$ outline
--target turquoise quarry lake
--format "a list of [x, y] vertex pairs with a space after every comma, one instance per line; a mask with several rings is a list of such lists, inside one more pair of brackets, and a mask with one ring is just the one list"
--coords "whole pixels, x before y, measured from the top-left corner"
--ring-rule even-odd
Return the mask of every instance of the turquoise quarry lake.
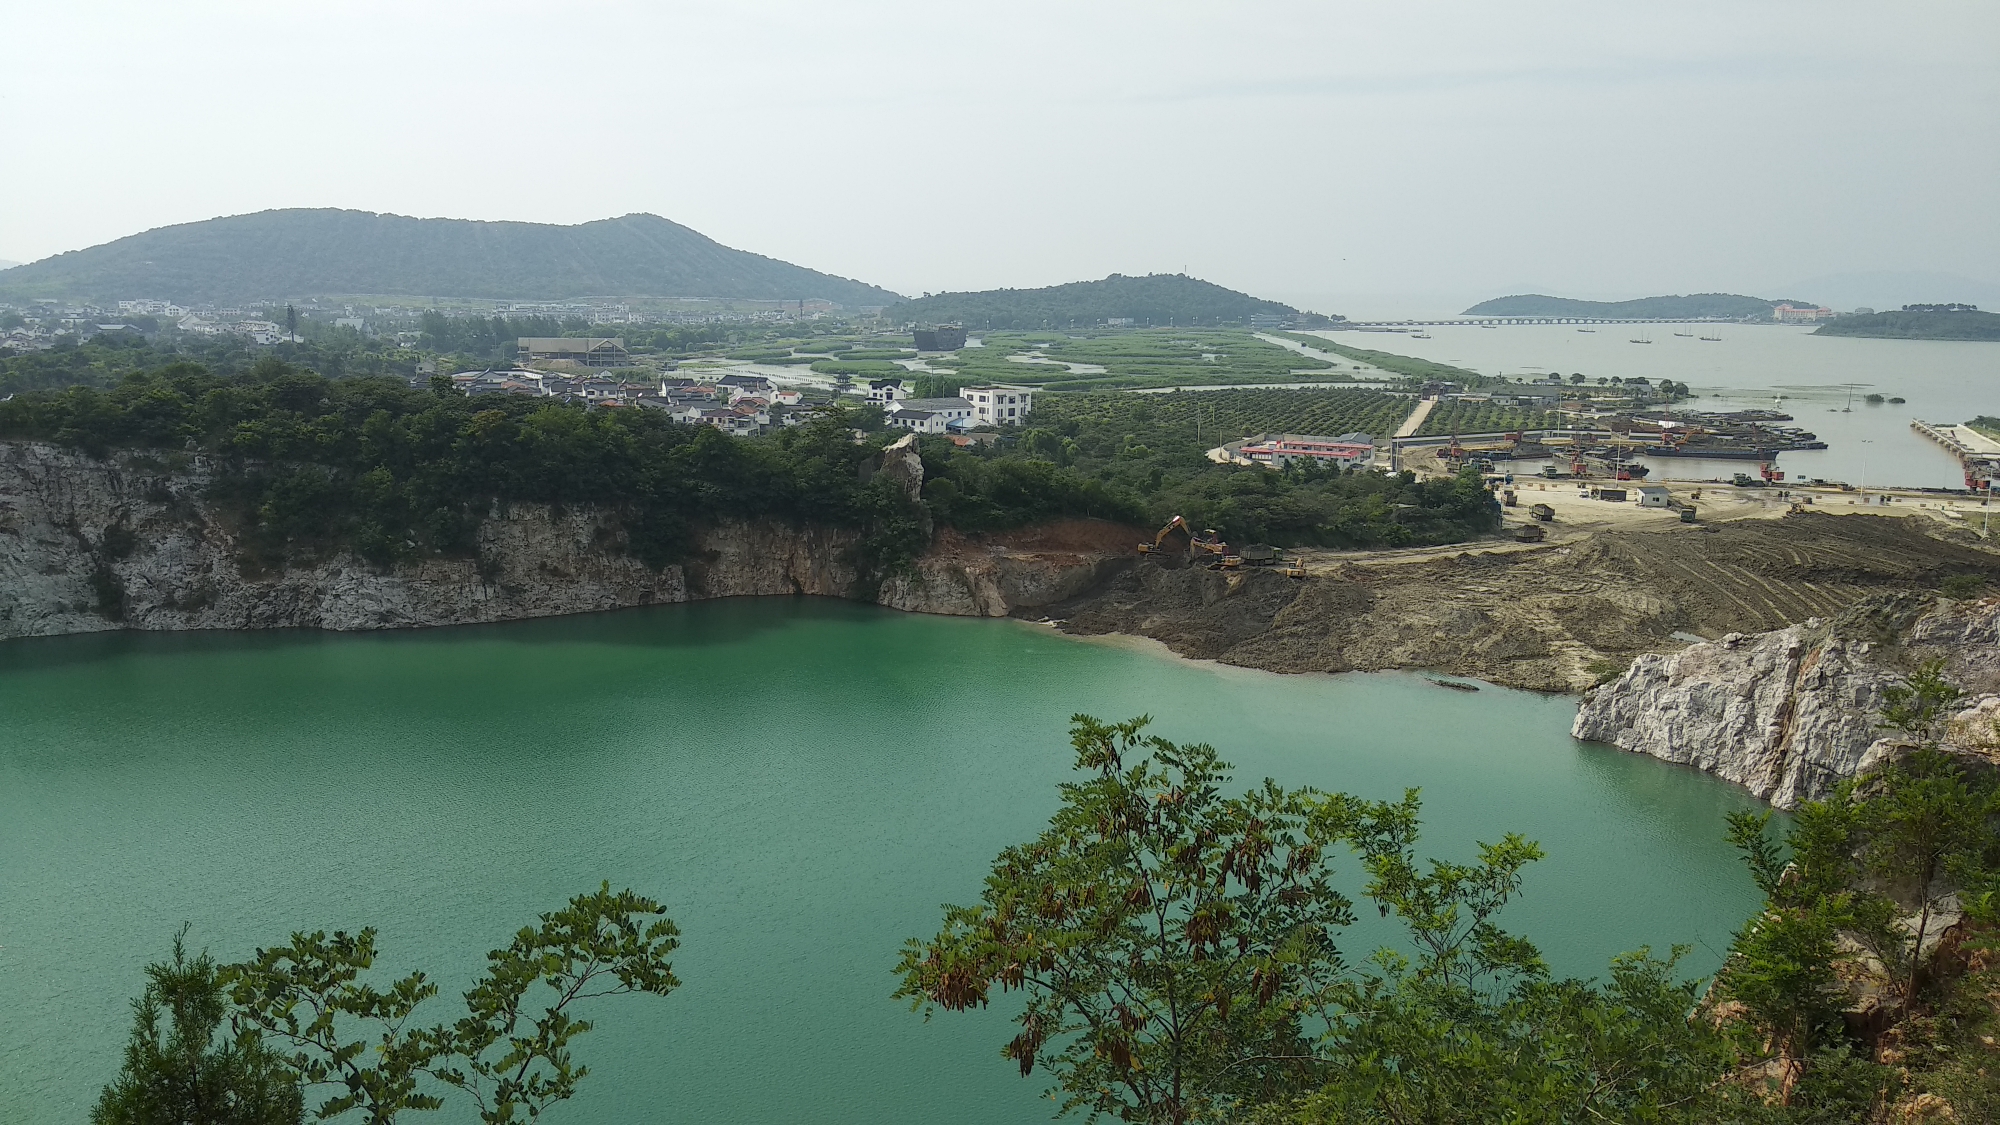
[[1152, 714], [1162, 734], [1217, 744], [1245, 786], [1263, 777], [1386, 798], [1422, 786], [1431, 852], [1464, 858], [1475, 842], [1518, 829], [1548, 848], [1509, 923], [1536, 938], [1561, 972], [1597, 974], [1616, 951], [1693, 942], [1693, 967], [1708, 970], [1755, 899], [1721, 838], [1725, 812], [1752, 804], [1740, 791], [1702, 775], [1567, 738], [1574, 700], [1493, 689], [1459, 694], [1407, 675], [1284, 676], [1177, 661], [1135, 647], [1074, 641], [1022, 623], [905, 615], [827, 600], [762, 598], [496, 626], [358, 635], [296, 633], [80, 636], [0, 644], [0, 1123], [78, 1121], [117, 1066], [143, 962], [161, 956], [183, 920], [196, 944], [230, 960], [299, 929], [379, 927], [386, 970], [428, 969], [452, 997], [515, 927], [603, 879], [662, 898], [684, 931], [676, 995], [608, 1003], [579, 1052], [594, 1070], [579, 1096], [548, 1119], [576, 1123], [1030, 1123], [1054, 1108], [997, 1053], [1008, 1034], [1003, 1010], [923, 1020], [892, 999], [892, 967], [903, 939], [935, 929], [941, 902], [973, 900], [993, 854], [1039, 830], [1069, 769], [1068, 716]]

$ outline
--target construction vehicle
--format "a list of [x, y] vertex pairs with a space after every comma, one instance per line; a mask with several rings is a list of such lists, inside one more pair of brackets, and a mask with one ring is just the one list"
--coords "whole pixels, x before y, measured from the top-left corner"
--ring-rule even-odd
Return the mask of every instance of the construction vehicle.
[[1692, 505], [1684, 505], [1680, 508], [1679, 515], [1679, 522], [1686, 524], [1693, 524], [1697, 522], [1697, 509]]
[[1518, 506], [1518, 498], [1516, 490], [1512, 488], [1505, 488], [1502, 495], [1504, 507], [1514, 507]]
[[1537, 523], [1530, 523], [1522, 526], [1517, 530], [1515, 537], [1518, 541], [1526, 543], [1541, 542], [1546, 538], [1546, 533], [1543, 527]]
[[1764, 483], [1769, 484], [1781, 482], [1785, 480], [1784, 472], [1776, 470], [1770, 462], [1762, 462], [1759, 467], [1760, 474]]
[[1573, 451], [1571, 462], [1571, 477], [1581, 478], [1587, 476], [1588, 470], [1581, 448]]
[[1222, 543], [1214, 529], [1206, 529], [1198, 536], [1184, 518], [1176, 514], [1161, 528], [1152, 542], [1139, 544], [1137, 550], [1142, 556], [1160, 553], [1168, 536], [1177, 530], [1187, 533], [1190, 541], [1188, 553], [1191, 557], [1211, 556], [1220, 557], [1228, 554], [1226, 543]]
[[1260, 544], [1248, 544], [1239, 551], [1240, 560], [1244, 565], [1259, 566], [1273, 566], [1279, 561], [1277, 549], [1268, 545]]
[[1278, 573], [1288, 577], [1302, 579], [1308, 576], [1305, 564], [1301, 557], [1288, 560], [1282, 560]]
[[1530, 512], [1534, 519], [1543, 522], [1554, 522], [1555, 514], [1553, 507], [1544, 503], [1538, 503], [1531, 506]]

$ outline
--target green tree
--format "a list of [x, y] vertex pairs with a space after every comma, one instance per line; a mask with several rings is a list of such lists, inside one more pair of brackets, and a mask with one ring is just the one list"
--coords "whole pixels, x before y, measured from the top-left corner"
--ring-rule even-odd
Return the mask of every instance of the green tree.
[[[667, 956], [678, 946], [678, 931], [658, 903], [628, 891], [610, 892], [608, 883], [520, 930], [506, 948], [489, 953], [487, 972], [464, 996], [466, 1014], [453, 1023], [411, 1027], [416, 1009], [439, 991], [421, 971], [379, 988], [360, 979], [375, 964], [375, 932], [294, 934], [289, 945], [259, 951], [251, 961], [228, 970], [237, 1027], [270, 1043], [304, 1085], [329, 1090], [315, 1112], [324, 1121], [358, 1109], [367, 1125], [385, 1125], [406, 1110], [437, 1109], [444, 1103], [432, 1083], [465, 1092], [488, 1124], [538, 1117], [550, 1105], [569, 1098], [589, 1071], [572, 1057], [570, 1042], [593, 1026], [573, 1013], [572, 1005], [607, 996], [637, 993], [665, 996], [679, 985]], [[543, 997], [537, 1012], [530, 993]]]
[[[1077, 715], [1071, 734], [1083, 780], [1062, 786], [1062, 805], [1041, 837], [1001, 852], [978, 906], [946, 908], [944, 930], [904, 948], [899, 994], [921, 1009], [983, 1007], [994, 989], [1025, 991], [1019, 1034], [1001, 1051], [1028, 1076], [1037, 1065], [1052, 1075], [1063, 1109], [1137, 1122], [1414, 1123], [1565, 1121], [1695, 1122], [1716, 1106], [1729, 1046], [1706, 1021], [1690, 1020], [1699, 984], [1675, 979], [1676, 960], [1639, 952], [1614, 961], [1609, 983], [1552, 979], [1532, 944], [1497, 927], [1496, 914], [1519, 893], [1524, 869], [1542, 854], [1534, 843], [1509, 835], [1468, 863], [1417, 859], [1418, 794], [1387, 803], [1265, 784], [1236, 798], [1223, 795], [1228, 772], [1212, 748], [1143, 736], [1144, 718], [1114, 725]], [[1368, 967], [1348, 965], [1334, 939], [1353, 919], [1353, 902], [1335, 886], [1331, 851], [1344, 846], [1360, 855], [1367, 899], [1405, 930], [1397, 947], [1376, 951]]]
[[1054, 1075], [1064, 1110], [1081, 1109], [1126, 1121], [1170, 1123], [1215, 1119], [1238, 1099], [1272, 1096], [1287, 1088], [1310, 1049], [1300, 1027], [1301, 999], [1330, 986], [1342, 963], [1332, 934], [1352, 921], [1351, 901], [1333, 888], [1323, 845], [1309, 832], [1307, 801], [1270, 783], [1236, 798], [1221, 795], [1227, 768], [1211, 747], [1143, 736], [1146, 718], [1111, 725], [1079, 714], [1071, 731], [1077, 769], [1089, 779], [1062, 785], [1063, 805], [1040, 838], [1001, 853], [978, 906], [949, 908], [937, 937], [907, 944], [899, 968], [902, 998], [954, 1011], [985, 1005], [993, 988], [1028, 992], [1018, 1035], [1002, 1050], [1027, 1076], [1038, 1064]]
[[147, 985], [141, 997], [134, 1001], [135, 1021], [120, 1074], [105, 1088], [91, 1114], [92, 1125], [296, 1125], [303, 1120], [302, 1095], [295, 1074], [254, 1035], [233, 1039], [221, 1034], [230, 1011], [225, 973], [205, 951], [190, 961], [185, 952], [186, 926], [173, 938], [172, 961], [146, 966]]

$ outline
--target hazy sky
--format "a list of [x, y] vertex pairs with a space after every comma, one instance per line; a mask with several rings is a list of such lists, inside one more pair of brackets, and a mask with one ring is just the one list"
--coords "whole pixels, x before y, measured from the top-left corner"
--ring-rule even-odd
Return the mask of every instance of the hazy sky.
[[1489, 294], [1535, 288], [1584, 297], [1715, 289], [1769, 293], [1790, 281], [1853, 271], [1932, 270], [2000, 281], [2000, 3], [1967, 2], [1530, 2], [1003, 2], [455, 3], [77, 3], [10, 6], [0, 81], [6, 175], [0, 178], [0, 258], [28, 260], [166, 224], [275, 207], [336, 206], [428, 216], [575, 222], [635, 211], [661, 213], [729, 244], [909, 292], [1045, 284], [1114, 272], [1179, 271], [1332, 309], [1351, 294]]

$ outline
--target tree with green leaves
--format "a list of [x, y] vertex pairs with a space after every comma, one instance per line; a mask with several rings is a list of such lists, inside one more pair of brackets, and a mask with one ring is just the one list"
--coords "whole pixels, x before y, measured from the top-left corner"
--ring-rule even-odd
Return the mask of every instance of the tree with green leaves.
[[1904, 1021], [1941, 999], [1931, 987], [1939, 915], [1960, 896], [1966, 914], [1981, 915], [2000, 863], [2000, 782], [1970, 770], [1937, 745], [1960, 690], [1945, 677], [1942, 664], [1930, 661], [1884, 693], [1883, 721], [1913, 743], [1873, 772], [1843, 783], [1828, 798], [1800, 806], [1782, 839], [1772, 830], [1770, 813], [1732, 815], [1730, 833], [1767, 902], [1738, 934], [1719, 982], [1722, 995], [1743, 1005], [1748, 1029], [1763, 1040], [1747, 1048], [1752, 1057], [1768, 1053], [1777, 1067], [1775, 1099], [1782, 1106], [1794, 1106], [1798, 1089], [1833, 1104], [1861, 1104], [1880, 1099], [1891, 1085], [1891, 1069], [1851, 1055], [1844, 1015], [1859, 1002], [1848, 981], [1873, 976], [1895, 1002], [1892, 1018]]
[[1302, 1000], [1329, 986], [1342, 966], [1332, 935], [1352, 921], [1352, 903], [1332, 886], [1323, 846], [1310, 829], [1307, 800], [1270, 784], [1236, 798], [1221, 794], [1226, 768], [1212, 747], [1144, 736], [1145, 718], [1110, 725], [1080, 714], [1073, 719], [1072, 743], [1083, 780], [1062, 785], [1063, 805], [1040, 838], [1001, 853], [977, 906], [948, 908], [940, 934], [905, 946], [900, 995], [918, 1006], [960, 1010], [986, 1005], [993, 990], [1027, 992], [1018, 1035], [1002, 1050], [1027, 1077], [1037, 1065], [1053, 1075], [1064, 1109], [1161, 1124], [1216, 1119], [1238, 1101], [1272, 1096], [1292, 1086], [1311, 1049], [1301, 1024]]
[[[1018, 1033], [1001, 1051], [1027, 1075], [1042, 1067], [1064, 1109], [1159, 1125], [1252, 1120], [1280, 1125], [1331, 1125], [1336, 1122], [1698, 1121], [1723, 1098], [1716, 1081], [1729, 1065], [1727, 1045], [1707, 1022], [1692, 1019], [1698, 984], [1675, 979], [1676, 960], [1641, 952], [1615, 960], [1609, 983], [1552, 979], [1535, 947], [1496, 924], [1540, 848], [1511, 834], [1467, 863], [1417, 859], [1419, 795], [1388, 803], [1265, 784], [1234, 798], [1223, 793], [1229, 770], [1211, 747], [1144, 736], [1145, 718], [1110, 725], [1079, 714], [1071, 731], [1082, 780], [1062, 785], [1063, 804], [1039, 838], [1001, 852], [977, 906], [947, 907], [941, 932], [905, 946], [900, 995], [922, 1010], [984, 1007], [996, 990], [1025, 992]], [[1353, 901], [1335, 885], [1334, 852], [1358, 852], [1369, 902], [1404, 925], [1404, 940], [1353, 966], [1335, 940], [1353, 920]]]
[[[548, 1107], [571, 1097], [589, 1070], [573, 1057], [572, 1042], [593, 1027], [576, 1009], [598, 998], [639, 993], [665, 996], [678, 986], [668, 956], [678, 947], [678, 930], [657, 902], [629, 891], [611, 892], [608, 882], [517, 932], [507, 947], [489, 953], [486, 973], [463, 996], [466, 1013], [451, 1023], [414, 1024], [419, 1008], [440, 990], [420, 971], [378, 986], [364, 979], [377, 956], [375, 931], [295, 933], [287, 945], [259, 950], [249, 962], [218, 968], [205, 957], [184, 966], [178, 939], [175, 967], [155, 966], [125, 1071], [106, 1091], [93, 1125], [288, 1123], [302, 1121], [303, 1099], [317, 1090], [324, 1095], [311, 1112], [318, 1121], [358, 1114], [367, 1125], [388, 1125], [406, 1111], [438, 1110], [453, 1089], [467, 1096], [483, 1123], [537, 1119]], [[170, 1039], [166, 1051], [152, 1051], [158, 1009], [184, 977], [201, 1002], [188, 1043], [206, 1044], [227, 1017], [235, 1033], [234, 1045], [203, 1054]], [[126, 1114], [126, 1110], [209, 1082], [262, 1116]]]
[[92, 1125], [296, 1125], [303, 1120], [302, 1098], [294, 1074], [254, 1036], [234, 1038], [223, 1033], [230, 1012], [225, 971], [205, 951], [192, 959], [186, 955], [186, 926], [174, 937], [171, 961], [147, 965], [145, 991], [133, 1004], [136, 1019], [121, 1072], [104, 1090], [91, 1115]]

